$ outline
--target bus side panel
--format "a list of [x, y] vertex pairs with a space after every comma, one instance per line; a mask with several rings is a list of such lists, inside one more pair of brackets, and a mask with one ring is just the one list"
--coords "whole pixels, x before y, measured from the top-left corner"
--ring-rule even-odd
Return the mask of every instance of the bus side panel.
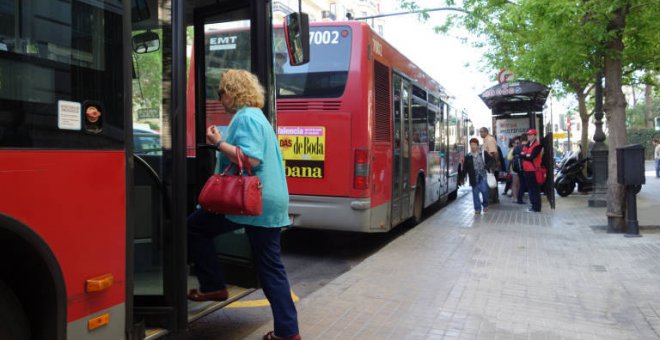
[[409, 182], [411, 188], [416, 186], [416, 182], [418, 177], [425, 179], [425, 175], [427, 172], [427, 159], [426, 155], [428, 152], [428, 145], [424, 144], [413, 144], [411, 151], [411, 172]]
[[373, 154], [372, 161], [371, 182], [372, 186], [371, 197], [371, 206], [376, 207], [385, 204], [389, 205], [392, 191], [392, 152], [390, 144], [380, 143], [374, 143], [372, 150]]
[[[123, 303], [125, 299], [125, 232], [126, 214], [125, 153], [121, 151], [0, 151], [0, 185], [4, 194], [0, 196], [0, 205], [2, 212], [33, 228], [49, 245], [61, 267], [65, 280], [68, 304], [67, 322], [73, 321], [98, 311]], [[108, 273], [114, 275], [114, 284], [104, 292], [85, 293], [85, 280]]]

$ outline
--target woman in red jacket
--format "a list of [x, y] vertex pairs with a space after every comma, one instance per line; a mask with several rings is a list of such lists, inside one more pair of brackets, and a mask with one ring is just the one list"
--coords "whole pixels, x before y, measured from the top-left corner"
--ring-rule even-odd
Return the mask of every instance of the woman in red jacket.
[[524, 146], [520, 157], [522, 159], [523, 173], [523, 179], [527, 185], [531, 207], [526, 211], [531, 212], [541, 212], [541, 202], [539, 185], [536, 180], [536, 170], [541, 166], [542, 150], [543, 148], [537, 139], [537, 132], [535, 129], [531, 129], [527, 132], [528, 142], [526, 146]]

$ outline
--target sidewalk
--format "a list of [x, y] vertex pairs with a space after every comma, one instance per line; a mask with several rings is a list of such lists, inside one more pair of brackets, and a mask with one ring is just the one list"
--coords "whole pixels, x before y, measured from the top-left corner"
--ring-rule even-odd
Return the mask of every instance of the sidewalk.
[[[506, 196], [485, 215], [474, 215], [470, 195], [464, 195], [357, 266], [298, 303], [301, 333], [305, 339], [660, 339], [660, 228], [647, 226], [660, 225], [660, 180], [649, 170], [646, 184], [638, 196], [638, 214], [642, 238], [626, 238], [621, 234], [605, 233], [606, 208], [588, 208], [589, 195], [574, 194], [565, 198], [557, 197], [557, 208], [553, 212], [543, 197], [543, 213], [525, 213], [527, 206], [513, 204]], [[268, 323], [251, 335], [250, 339], [257, 339], [273, 326]]]

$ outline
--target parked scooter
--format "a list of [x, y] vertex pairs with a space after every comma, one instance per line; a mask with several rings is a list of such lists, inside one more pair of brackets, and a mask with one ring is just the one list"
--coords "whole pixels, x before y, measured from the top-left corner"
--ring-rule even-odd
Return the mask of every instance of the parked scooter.
[[[580, 192], [588, 192], [593, 190], [593, 183], [591, 173], [591, 161], [590, 157], [582, 158], [581, 153], [578, 149], [578, 151], [567, 153], [559, 163], [559, 170], [555, 176], [554, 185], [557, 194], [563, 197], [570, 195], [574, 190], [577, 183], [579, 193]], [[588, 166], [588, 171], [587, 176], [583, 175], [584, 166]]]

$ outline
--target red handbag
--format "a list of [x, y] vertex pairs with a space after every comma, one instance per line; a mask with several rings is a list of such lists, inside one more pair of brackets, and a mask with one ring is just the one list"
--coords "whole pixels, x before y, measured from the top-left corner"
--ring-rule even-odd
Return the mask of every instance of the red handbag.
[[[199, 204], [207, 211], [216, 214], [239, 215], [257, 216], [262, 214], [262, 184], [257, 176], [252, 175], [251, 167], [248, 159], [242, 152], [239, 147], [236, 147], [236, 154], [238, 164], [232, 163], [221, 173], [213, 175], [209, 178], [202, 189], [198, 198]], [[231, 171], [235, 164], [237, 168], [232, 174]], [[247, 175], [243, 175], [244, 164]]]

